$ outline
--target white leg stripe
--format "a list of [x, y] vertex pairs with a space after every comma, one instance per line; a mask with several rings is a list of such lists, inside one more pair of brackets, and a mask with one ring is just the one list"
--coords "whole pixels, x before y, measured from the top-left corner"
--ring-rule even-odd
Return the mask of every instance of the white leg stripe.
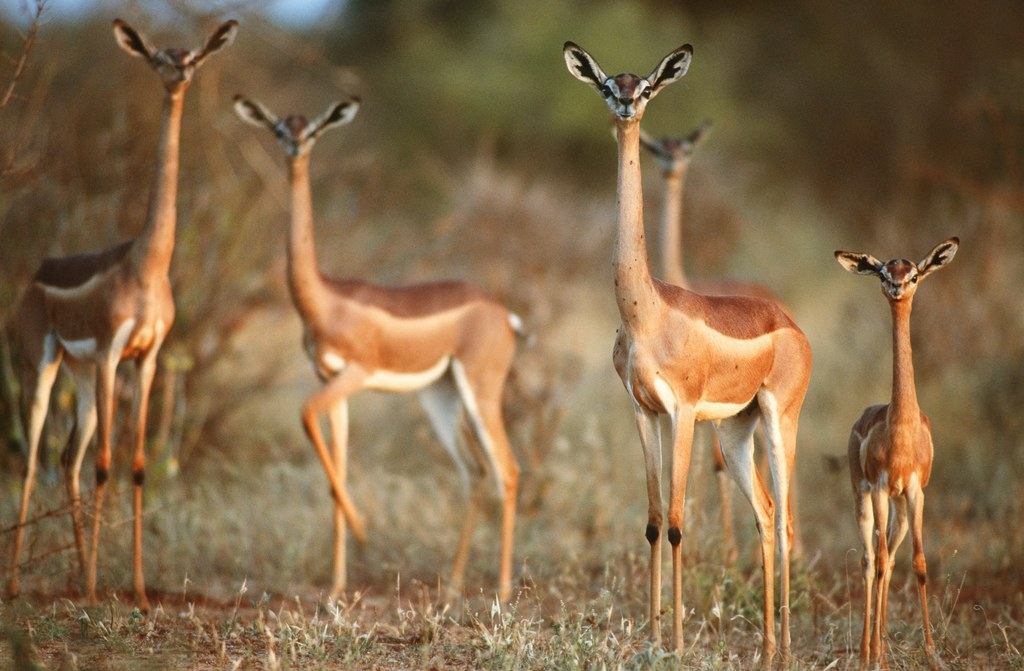
[[489, 461], [495, 480], [498, 498], [503, 499], [504, 495], [501, 471], [497, 462], [491, 438], [482, 420], [473, 390], [470, 385], [463, 366], [457, 359], [452, 359], [451, 366], [453, 376], [468, 417], [474, 428], [474, 434], [478, 439]]

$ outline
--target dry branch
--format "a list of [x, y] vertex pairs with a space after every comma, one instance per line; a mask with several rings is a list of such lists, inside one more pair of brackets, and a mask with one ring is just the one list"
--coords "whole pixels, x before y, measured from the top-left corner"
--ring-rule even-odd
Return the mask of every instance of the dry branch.
[[[34, 46], [46, 7], [46, 0], [35, 0], [34, 9], [31, 13], [31, 22], [26, 32], [18, 32], [22, 45], [19, 56], [12, 56], [4, 52], [3, 56], [6, 61], [12, 64], [13, 68], [6, 85], [0, 89], [0, 112], [2, 112], [14, 98], [17, 86], [24, 74], [29, 60], [29, 56]], [[5, 159], [5, 165], [0, 170], [0, 177], [10, 172], [15, 160], [13, 152]]]

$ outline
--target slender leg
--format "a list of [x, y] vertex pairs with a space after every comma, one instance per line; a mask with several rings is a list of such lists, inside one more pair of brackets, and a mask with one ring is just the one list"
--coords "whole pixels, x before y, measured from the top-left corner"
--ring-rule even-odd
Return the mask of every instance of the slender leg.
[[156, 368], [157, 354], [163, 339], [163, 333], [159, 333], [153, 347], [137, 362], [137, 379], [134, 402], [135, 428], [133, 461], [132, 465], [134, 502], [133, 513], [133, 586], [138, 607], [143, 612], [149, 612], [150, 606], [146, 593], [143, 571], [143, 490], [145, 479], [145, 441], [149, 399]]
[[788, 510], [790, 522], [791, 534], [790, 547], [793, 561], [800, 562], [805, 555], [800, 528], [797, 523], [798, 517], [798, 493], [799, 489], [797, 485], [796, 475], [795, 470], [790, 472], [789, 483], [789, 497]]
[[73, 528], [79, 560], [80, 573], [84, 580], [87, 569], [87, 557], [80, 487], [80, 476], [82, 466], [88, 445], [96, 431], [97, 421], [95, 384], [96, 380], [95, 366], [90, 362], [76, 362], [66, 358], [65, 363], [72, 372], [76, 381], [77, 416], [76, 425], [76, 434], [65, 473], [67, 494], [70, 503]]
[[499, 599], [506, 602], [511, 596], [512, 561], [520, 470], [509, 445], [501, 414], [500, 400], [481, 400], [480, 407], [482, 423], [491, 444], [498, 476], [501, 482], [502, 511], [501, 550], [499, 565]]
[[[451, 593], [456, 596], [460, 595], [463, 588], [465, 571], [472, 546], [472, 539], [479, 515], [479, 511], [488, 485], [486, 476], [478, 480], [467, 499], [467, 508], [466, 515], [459, 538], [453, 562], [449, 584]], [[503, 601], [509, 597], [510, 583], [509, 587], [504, 589], [499, 585], [499, 598]], [[501, 566], [499, 566], [499, 584], [501, 581]]]
[[790, 501], [789, 483], [794, 469], [797, 431], [797, 420], [800, 404], [790, 404], [786, 412], [780, 411], [779, 400], [775, 395], [763, 389], [758, 395], [765, 436], [767, 441], [767, 451], [777, 509], [775, 517], [779, 544], [780, 586], [781, 653], [783, 665], [789, 666], [791, 659], [790, 606], [790, 555], [793, 536], [793, 520], [789, 505]]
[[734, 565], [738, 556], [738, 552], [733, 525], [732, 498], [732, 485], [717, 433], [712, 433], [711, 449], [714, 469], [720, 500], [720, 510], [722, 530], [722, 560], [728, 566]]
[[501, 601], [507, 601], [511, 595], [512, 560], [517, 500], [520, 470], [512, 454], [504, 428], [499, 402], [479, 400], [480, 422], [471, 422], [471, 426], [477, 427], [474, 432], [479, 442], [492, 459], [493, 464], [499, 483], [499, 490], [502, 502], [501, 546], [499, 564], [498, 594]]
[[884, 591], [886, 570], [889, 563], [889, 555], [887, 543], [887, 534], [889, 507], [889, 497], [887, 492], [880, 488], [872, 490], [872, 503], [874, 510], [877, 541], [875, 612], [871, 650], [871, 659], [878, 662], [882, 668], [888, 668], [886, 649], [886, 632], [881, 625], [886, 619], [884, 610], [887, 599]]
[[366, 372], [356, 364], [350, 364], [343, 371], [327, 382], [323, 388], [309, 397], [302, 410], [302, 422], [308, 436], [313, 444], [334, 492], [336, 505], [340, 507], [355, 537], [361, 542], [365, 541], [365, 522], [349, 497], [345, 484], [336, 471], [333, 460], [326, 446], [319, 423], [320, 415], [327, 412], [340, 401], [346, 399], [360, 389], [366, 377]]
[[791, 495], [790, 482], [794, 470], [796, 429], [795, 425], [787, 430], [788, 422], [784, 418], [781, 422], [783, 441], [780, 445], [769, 439], [770, 451], [770, 466], [773, 460], [776, 466], [771, 467], [777, 502], [776, 520], [779, 543], [780, 583], [780, 602], [781, 654], [784, 665], [788, 666], [791, 662], [790, 597], [791, 571], [791, 556], [794, 533], [793, 512], [791, 505]]
[[[470, 453], [476, 462], [478, 478], [471, 491], [467, 492], [467, 506], [466, 517], [459, 537], [451, 573], [450, 583], [451, 592], [457, 596], [461, 594], [464, 582], [464, 577], [469, 555], [472, 545], [473, 534], [479, 517], [479, 513], [493, 466], [489, 464], [480, 446], [483, 440], [478, 437], [476, 446], [469, 442]], [[511, 582], [512, 528], [508, 529], [508, 536], [503, 525], [502, 534], [502, 545], [499, 559], [498, 596], [500, 601], [507, 601], [511, 594]], [[462, 471], [467, 470], [461, 458], [458, 463]], [[499, 483], [499, 494], [504, 494], [503, 481]], [[513, 505], [515, 501], [515, 490], [512, 491]], [[508, 519], [503, 510], [503, 522]], [[511, 511], [511, 516], [515, 514], [514, 506]], [[457, 421], [457, 414], [452, 417]]]
[[464, 360], [456, 359], [452, 360], [452, 374], [471, 429], [480, 449], [493, 469], [502, 503], [502, 520], [498, 588], [499, 601], [507, 601], [511, 595], [512, 560], [517, 500], [520, 470], [511, 449], [505, 429], [501, 406], [502, 390], [505, 380], [476, 375], [475, 359]]
[[941, 669], [946, 668], [936, 650], [930, 626], [927, 599], [927, 567], [923, 544], [923, 522], [924, 494], [920, 486], [916, 483], [907, 489], [907, 497], [910, 510], [913, 547], [913, 566], [918, 585], [926, 652], [932, 668]]
[[872, 626], [872, 604], [875, 574], [874, 514], [870, 487], [863, 481], [855, 497], [855, 509], [858, 526], [864, 551], [862, 559], [862, 569], [865, 602], [860, 657], [860, 670], [864, 671], [868, 668], [870, 651]]
[[120, 350], [116, 354], [109, 354], [98, 359], [96, 369], [97, 383], [98, 434], [99, 440], [96, 459], [96, 492], [92, 538], [86, 577], [86, 597], [89, 605], [97, 604], [96, 589], [98, 551], [101, 526], [103, 498], [110, 471], [113, 411], [115, 403], [115, 388], [116, 371]]
[[[328, 419], [331, 436], [335, 472], [342, 483], [347, 482], [348, 407], [347, 400], [341, 400], [332, 407], [328, 414]], [[334, 509], [335, 540], [332, 587], [329, 598], [336, 599], [345, 591], [347, 582], [346, 551], [346, 525], [344, 512], [336, 505]]]
[[19, 565], [21, 548], [23, 543], [29, 503], [37, 469], [38, 451], [49, 403], [50, 393], [58, 372], [62, 354], [56, 343], [56, 338], [49, 333], [42, 349], [42, 356], [37, 369], [26, 373], [25, 392], [29, 402], [29, 448], [15, 540], [12, 557], [11, 574], [7, 591], [9, 596], [14, 597], [19, 594]]
[[673, 575], [673, 649], [681, 652], [683, 648], [682, 631], [683, 608], [682, 601], [682, 556], [681, 539], [684, 520], [685, 496], [688, 472], [690, 464], [694, 424], [692, 411], [687, 408], [672, 416], [673, 445], [668, 520], [668, 537], [671, 548]]
[[488, 468], [478, 449], [472, 452], [484, 474], [470, 492], [468, 470], [459, 443], [459, 417], [461, 409], [460, 393], [452, 375], [446, 375], [429, 387], [420, 390], [419, 397], [436, 435], [456, 466], [467, 502], [466, 516], [456, 549], [449, 585], [449, 590], [453, 597], [461, 593], [473, 535], [486, 485]]
[[728, 468], [741, 491], [752, 506], [761, 544], [762, 567], [764, 591], [763, 616], [764, 620], [764, 647], [763, 664], [765, 668], [770, 668], [777, 649], [774, 622], [774, 558], [775, 530], [773, 522], [775, 514], [775, 505], [764, 484], [754, 462], [754, 446], [752, 436], [758, 417], [749, 410], [735, 416], [719, 422], [717, 428]]
[[662, 458], [660, 428], [657, 415], [646, 411], [639, 406], [635, 406], [636, 420], [644, 455], [648, 496], [648, 521], [645, 535], [650, 545], [650, 558], [649, 613], [652, 642], [658, 647], [661, 643], [661, 541], [660, 534], [663, 518], [661, 479]]
[[882, 591], [885, 597], [885, 602], [881, 604], [881, 611], [882, 617], [881, 628], [882, 632], [887, 632], [887, 601], [891, 579], [896, 561], [897, 551], [904, 539], [909, 528], [907, 510], [907, 500], [904, 496], [890, 497], [890, 519], [894, 519], [895, 523], [891, 528], [888, 535], [887, 548], [889, 555], [889, 560], [885, 570]]

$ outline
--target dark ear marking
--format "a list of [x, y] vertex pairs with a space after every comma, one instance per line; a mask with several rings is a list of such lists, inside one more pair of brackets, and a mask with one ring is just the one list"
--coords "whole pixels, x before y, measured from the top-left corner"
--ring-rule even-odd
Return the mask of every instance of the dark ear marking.
[[593, 58], [585, 50], [569, 40], [563, 47], [563, 53], [569, 72], [578, 79], [589, 83], [598, 88], [602, 86], [607, 77]]
[[121, 48], [130, 54], [139, 57], [150, 59], [152, 55], [152, 50], [143, 37], [133, 28], [126, 22], [118, 18], [113, 21], [113, 29], [116, 40]]
[[204, 45], [194, 52], [195, 56], [194, 61], [196, 65], [201, 64], [207, 57], [232, 44], [237, 34], [238, 21], [232, 19], [219, 25], [207, 40]]
[[881, 273], [882, 263], [869, 254], [858, 253], [842, 251], [837, 251], [834, 253], [836, 260], [847, 270], [859, 274], [866, 274], [877, 275]]
[[593, 69], [589, 60], [581, 58], [579, 54], [573, 54], [576, 62], [575, 68], [577, 73], [581, 76], [592, 81], [597, 82], [599, 81], [598, 75]]
[[351, 100], [336, 105], [332, 108], [328, 116], [324, 121], [324, 125], [330, 125], [345, 121], [347, 114], [347, 112], [353, 104], [358, 106], [359, 101], [356, 97]]
[[263, 105], [259, 103], [245, 98], [241, 95], [234, 95], [234, 108], [238, 116], [243, 120], [254, 125], [263, 126], [272, 129], [280, 120]]
[[927, 256], [918, 265], [919, 273], [922, 278], [925, 276], [949, 263], [954, 257], [958, 249], [959, 243], [959, 237], [952, 237], [941, 243], [931, 250]]
[[316, 138], [330, 128], [346, 124], [352, 121], [359, 109], [360, 103], [359, 98], [353, 97], [346, 101], [339, 103], [333, 103], [324, 113], [312, 120], [309, 127], [308, 138]]
[[655, 94], [666, 85], [675, 81], [685, 75], [691, 62], [693, 50], [691, 45], [686, 44], [671, 53], [662, 60], [648, 78], [651, 85], [651, 96]]
[[210, 53], [230, 45], [233, 41], [237, 33], [238, 22], [233, 19], [220, 25], [207, 41], [204, 50], [205, 53]]

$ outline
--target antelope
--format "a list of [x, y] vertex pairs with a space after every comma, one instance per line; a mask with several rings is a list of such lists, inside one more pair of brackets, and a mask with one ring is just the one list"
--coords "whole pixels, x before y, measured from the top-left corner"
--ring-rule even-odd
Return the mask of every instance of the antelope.
[[[886, 667], [885, 640], [888, 590], [897, 550], [908, 530], [908, 507], [913, 541], [913, 567], [918, 585], [926, 652], [933, 667], [940, 666], [929, 623], [926, 586], [927, 570], [923, 542], [924, 489], [930, 477], [934, 451], [929, 419], [918, 405], [913, 369], [910, 333], [910, 319], [913, 300], [921, 280], [949, 263], [957, 252], [960, 239], [953, 237], [935, 246], [918, 264], [901, 258], [882, 263], [870, 254], [836, 251], [835, 258], [849, 272], [880, 277], [883, 293], [890, 307], [893, 329], [893, 370], [891, 399], [889, 403], [869, 406], [853, 425], [848, 444], [848, 458], [857, 521], [864, 550], [862, 562], [865, 597], [864, 621], [860, 657], [861, 670], [878, 661]], [[887, 535], [889, 519], [894, 513], [896, 524]]]
[[[671, 424], [672, 456], [668, 528], [673, 568], [673, 648], [682, 650], [682, 537], [685, 491], [695, 422], [714, 421], [728, 469], [753, 507], [761, 542], [764, 588], [764, 664], [769, 667], [777, 649], [774, 625], [774, 524], [778, 525], [780, 559], [782, 660], [790, 659], [789, 606], [789, 560], [792, 528], [788, 503], [788, 486], [794, 463], [799, 414], [809, 382], [812, 356], [808, 340], [778, 303], [759, 298], [738, 296], [706, 296], [661, 281], [651, 275], [644, 236], [639, 124], [649, 101], [666, 86], [685, 76], [692, 58], [692, 47], [687, 44], [667, 54], [645, 78], [629, 73], [608, 77], [591, 55], [571, 41], [562, 50], [570, 74], [592, 87], [605, 101], [613, 115], [618, 148], [617, 223], [612, 262], [616, 300], [621, 321], [613, 349], [613, 364], [632, 401], [644, 455], [649, 503], [646, 537], [650, 545], [650, 621], [653, 642], [660, 645], [661, 533], [663, 518], [661, 483], [662, 454], [658, 417], [667, 414]], [[752, 434], [759, 419], [765, 423], [775, 502], [755, 475]]]
[[[380, 286], [357, 280], [334, 280], [319, 271], [314, 243], [309, 158], [313, 145], [326, 130], [349, 123], [359, 108], [358, 98], [331, 104], [324, 113], [311, 120], [296, 114], [281, 119], [262, 104], [236, 95], [235, 111], [243, 120], [272, 132], [285, 152], [291, 187], [291, 216], [287, 242], [287, 274], [291, 295], [304, 327], [303, 345], [323, 386], [306, 400], [301, 413], [303, 425], [324, 467], [335, 498], [335, 546], [331, 599], [346, 590], [346, 521], [359, 541], [366, 539], [365, 524], [346, 490], [349, 397], [364, 388], [393, 393], [417, 392], [437, 436], [454, 461], [468, 492], [469, 472], [461, 446], [469, 449], [480, 476], [469, 497], [469, 507], [455, 554], [450, 590], [460, 592], [478, 512], [485, 492], [487, 474], [492, 472], [502, 506], [501, 543], [497, 594], [503, 602], [511, 595], [513, 536], [520, 469], [509, 445], [501, 409], [504, 384], [508, 375], [521, 319], [483, 291], [465, 282], [437, 282], [394, 287]], [[475, 444], [460, 446], [459, 417], [464, 412]], [[326, 414], [330, 429], [331, 453], [321, 431], [320, 419]]]

